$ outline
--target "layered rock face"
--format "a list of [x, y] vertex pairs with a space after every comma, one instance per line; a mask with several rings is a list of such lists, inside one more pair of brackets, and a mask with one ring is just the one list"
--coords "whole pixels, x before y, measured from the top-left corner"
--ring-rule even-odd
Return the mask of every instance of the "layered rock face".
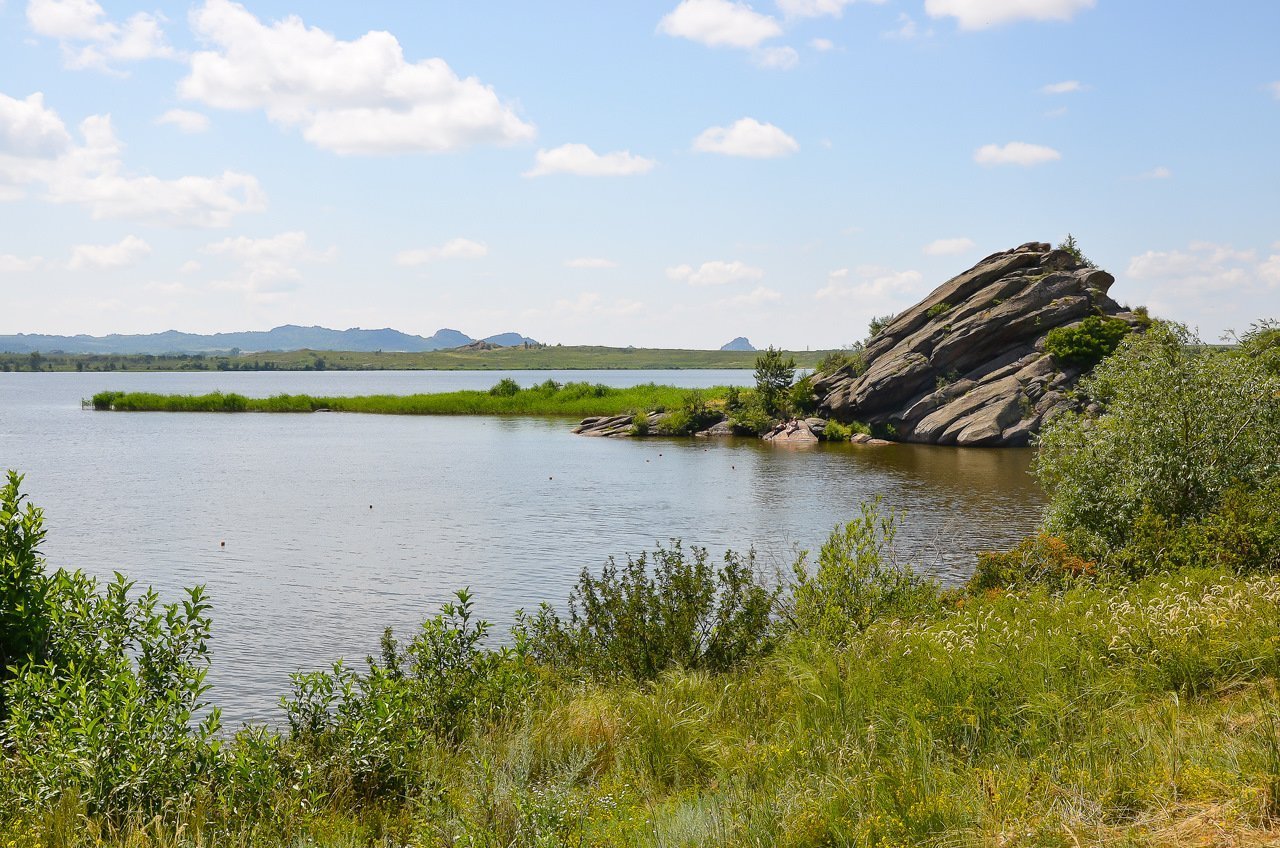
[[1083, 266], [1071, 253], [1034, 242], [988, 257], [938, 288], [920, 303], [898, 316], [867, 343], [865, 372], [858, 376], [848, 367], [813, 378], [823, 412], [836, 419], [884, 425], [897, 441], [990, 447], [1026, 445], [1047, 418], [1073, 406], [1066, 393], [1081, 377], [1081, 369], [1061, 363], [1044, 351], [1045, 337], [1053, 328], [1073, 326], [1092, 315], [1114, 316], [1138, 325], [1138, 317], [1124, 310], [1106, 294], [1115, 280], [1108, 272]]

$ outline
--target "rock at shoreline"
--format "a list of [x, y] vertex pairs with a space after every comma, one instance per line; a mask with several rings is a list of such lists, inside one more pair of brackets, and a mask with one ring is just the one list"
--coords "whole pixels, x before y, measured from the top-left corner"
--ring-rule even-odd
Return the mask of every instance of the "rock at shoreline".
[[1044, 351], [1046, 334], [1054, 328], [1076, 326], [1092, 315], [1117, 317], [1139, 327], [1142, 319], [1120, 307], [1107, 293], [1115, 279], [1107, 272], [1083, 265], [1072, 253], [1034, 242], [991, 256], [942, 285], [914, 307], [897, 316], [868, 342], [865, 373], [858, 375], [848, 366], [812, 378], [822, 412], [840, 421], [861, 421], [887, 429], [899, 441], [953, 445], [988, 446], [1026, 446], [1044, 421], [1074, 406], [1067, 393], [1082, 375], [1082, 368], [1061, 363]]
[[637, 433], [635, 416], [628, 414], [616, 416], [604, 416], [588, 417], [572, 430], [573, 434], [604, 437], [629, 437], [650, 432], [656, 428], [668, 413], [651, 412], [645, 417], [640, 429], [643, 433]]
[[[797, 444], [818, 443], [820, 431], [816, 433], [808, 421], [799, 420], [782, 422], [761, 436], [762, 439], [776, 443]], [[821, 427], [825, 427], [824, 421]], [[812, 419], [816, 421], [821, 419]]]

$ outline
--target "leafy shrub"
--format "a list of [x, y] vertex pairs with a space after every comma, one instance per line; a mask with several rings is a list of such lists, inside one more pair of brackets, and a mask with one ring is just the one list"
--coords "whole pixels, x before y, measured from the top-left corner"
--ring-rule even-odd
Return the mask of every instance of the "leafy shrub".
[[535, 615], [518, 614], [516, 635], [536, 659], [571, 674], [581, 673], [606, 678], [621, 675], [640, 681], [655, 679], [662, 671], [673, 668], [726, 671], [770, 649], [771, 614], [780, 590], [766, 588], [758, 579], [753, 552], [744, 557], [727, 551], [720, 567], [712, 566], [706, 548], [693, 547], [687, 554], [679, 541], [627, 559], [621, 567], [611, 557], [597, 577], [584, 568], [569, 600], [569, 614], [566, 621], [545, 603]]
[[1077, 413], [1062, 414], [1045, 425], [1034, 469], [1048, 496], [1046, 530], [1063, 537], [1088, 558], [1105, 559], [1107, 553], [1124, 547], [1140, 514], [1156, 516], [1175, 526], [1198, 520], [1218, 509], [1231, 489], [1260, 490], [1280, 479], [1280, 375], [1271, 373], [1261, 359], [1207, 348], [1183, 326], [1158, 323], [1145, 333], [1127, 336], [1120, 348], [1081, 383], [1081, 390], [1105, 409], [1096, 419]]
[[759, 435], [768, 431], [777, 423], [777, 419], [765, 409], [758, 395], [753, 395], [735, 410], [731, 412], [729, 420], [737, 433], [745, 435]]
[[866, 371], [866, 361], [863, 342], [858, 342], [842, 350], [834, 351], [827, 354], [819, 363], [816, 368], [815, 373], [822, 374], [830, 374], [848, 366], [856, 376]]
[[13, 668], [22, 666], [28, 660], [42, 658], [50, 624], [46, 601], [49, 584], [39, 546], [44, 542], [43, 511], [30, 504], [21, 492], [22, 476], [9, 470], [6, 484], [0, 491], [0, 722], [7, 716], [5, 683], [12, 677]]
[[513, 648], [487, 649], [482, 645], [491, 625], [474, 617], [472, 595], [460, 589], [456, 602], [444, 603], [439, 614], [427, 620], [409, 643], [401, 648], [388, 628], [382, 639], [380, 660], [367, 659], [368, 672], [350, 670], [339, 660], [330, 670], [293, 674], [293, 697], [282, 700], [292, 740], [304, 747], [313, 761], [323, 764], [328, 791], [349, 790], [362, 799], [405, 794], [412, 788], [420, 757], [439, 744], [457, 745], [479, 724], [500, 720], [528, 695], [534, 680], [520, 643]]
[[687, 395], [682, 406], [669, 412], [658, 426], [658, 431], [665, 435], [691, 435], [718, 423], [723, 417], [719, 412], [709, 409], [700, 393], [695, 392]]
[[807, 554], [802, 554], [793, 565], [793, 580], [790, 623], [797, 632], [840, 643], [863, 631], [875, 621], [888, 616], [909, 617], [937, 607], [938, 590], [934, 584], [916, 576], [908, 565], [898, 562], [894, 544], [898, 519], [894, 513], [882, 514], [879, 499], [861, 504], [860, 515], [843, 526], [835, 528], [819, 552], [815, 571], [809, 571]]
[[757, 356], [755, 371], [756, 393], [765, 412], [770, 415], [776, 414], [782, 407], [785, 394], [791, 386], [794, 378], [795, 362], [793, 358], [783, 359], [782, 351], [770, 346]]
[[1096, 564], [1085, 560], [1073, 552], [1067, 542], [1059, 538], [1043, 532], [1025, 539], [1008, 552], [983, 552], [978, 555], [976, 570], [967, 587], [973, 592], [1038, 585], [1046, 585], [1052, 588], [1060, 588], [1079, 578], [1093, 576], [1096, 572]]
[[521, 390], [519, 383], [511, 378], [503, 378], [490, 389], [488, 394], [498, 397], [511, 397], [517, 395]]
[[1080, 248], [1076, 239], [1071, 233], [1068, 233], [1064, 240], [1057, 245], [1057, 249], [1067, 251], [1083, 266], [1091, 268], [1097, 268], [1096, 264], [1085, 256]]
[[1097, 363], [1116, 350], [1122, 340], [1131, 330], [1130, 325], [1122, 319], [1098, 316], [1089, 316], [1076, 326], [1054, 328], [1046, 335], [1045, 350], [1061, 362], [1089, 367]]
[[814, 391], [811, 376], [806, 376], [795, 383], [789, 391], [788, 404], [791, 412], [800, 417], [812, 415], [817, 409], [819, 401]]
[[875, 316], [869, 321], [867, 341], [875, 338], [880, 332], [897, 318], [897, 314], [892, 313], [881, 316]]
[[942, 315], [948, 312], [952, 309], [952, 305], [946, 302], [940, 302], [926, 310], [926, 316], [931, 319]]
[[834, 420], [829, 420], [821, 433], [822, 440], [834, 442], [839, 441], [847, 441], [853, 436], [853, 430], [848, 426]]
[[97, 581], [78, 572], [56, 572], [47, 590], [48, 632], [43, 658], [25, 663], [6, 687], [9, 711], [2, 734], [16, 762], [13, 792], [28, 809], [40, 809], [69, 792], [92, 812], [112, 817], [139, 813], [151, 815], [183, 804], [193, 783], [216, 772], [219, 713], [204, 702], [210, 629], [209, 604], [201, 587], [189, 589], [184, 602], [162, 606], [151, 589], [131, 599], [133, 584], [120, 575], [100, 591]]

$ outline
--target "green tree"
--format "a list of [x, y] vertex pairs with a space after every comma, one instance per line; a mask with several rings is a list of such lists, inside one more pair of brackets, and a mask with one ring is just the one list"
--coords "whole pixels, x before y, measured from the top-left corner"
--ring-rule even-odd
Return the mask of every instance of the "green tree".
[[1066, 251], [1072, 255], [1078, 262], [1087, 267], [1093, 268], [1098, 266], [1083, 254], [1074, 235], [1068, 233], [1065, 239], [1057, 245], [1057, 249]]
[[1064, 536], [1092, 557], [1124, 546], [1138, 517], [1146, 515], [1176, 526], [1203, 517], [1218, 507], [1232, 489], [1257, 489], [1280, 479], [1280, 376], [1268, 370], [1265, 358], [1209, 348], [1184, 326], [1158, 322], [1145, 333], [1127, 335], [1118, 350], [1081, 383], [1081, 391], [1104, 407], [1100, 416], [1069, 412], [1050, 421], [1044, 429], [1034, 470], [1048, 494], [1047, 530]]
[[793, 382], [796, 365], [794, 359], [789, 357], [784, 360], [781, 350], [769, 346], [766, 350], [760, 353], [755, 362], [755, 375], [757, 394], [767, 414], [776, 415], [782, 408], [784, 399]]

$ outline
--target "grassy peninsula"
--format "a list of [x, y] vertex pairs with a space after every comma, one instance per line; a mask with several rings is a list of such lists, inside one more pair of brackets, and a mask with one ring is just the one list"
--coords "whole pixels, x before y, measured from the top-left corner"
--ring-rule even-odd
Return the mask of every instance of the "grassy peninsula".
[[1261, 845], [1280, 841], [1280, 536], [1280, 334], [1256, 334], [1231, 353], [1197, 346], [1183, 329], [1159, 325], [1128, 337], [1081, 387], [1099, 407], [1061, 415], [1047, 425], [1035, 470], [1050, 499], [1041, 530], [1011, 550], [980, 555], [966, 585], [942, 588], [898, 556], [893, 540], [901, 519], [882, 503], [867, 503], [812, 556], [800, 555], [780, 581], [763, 577], [751, 554], [710, 555], [676, 543], [582, 572], [567, 605], [529, 610], [499, 648], [465, 590], [408, 637], [386, 632], [367, 660], [296, 674], [276, 727], [221, 728], [204, 683], [212, 642], [210, 600], [198, 586], [169, 606], [120, 577], [104, 584], [77, 572], [49, 571], [42, 556], [43, 516], [24, 499], [16, 473], [0, 491], [0, 739], [0, 846], [654, 846]]
[[[749, 351], [626, 348], [593, 346], [500, 347], [487, 350], [459, 349], [414, 353], [386, 351], [367, 352], [305, 350], [278, 352], [183, 354], [70, 354], [55, 352], [26, 354], [0, 353], [0, 371], [74, 371], [87, 372], [138, 371], [270, 371], [361, 370], [544, 370], [739, 369], [752, 368], [757, 353]], [[800, 367], [810, 368], [816, 365], [829, 351], [788, 351]]]

